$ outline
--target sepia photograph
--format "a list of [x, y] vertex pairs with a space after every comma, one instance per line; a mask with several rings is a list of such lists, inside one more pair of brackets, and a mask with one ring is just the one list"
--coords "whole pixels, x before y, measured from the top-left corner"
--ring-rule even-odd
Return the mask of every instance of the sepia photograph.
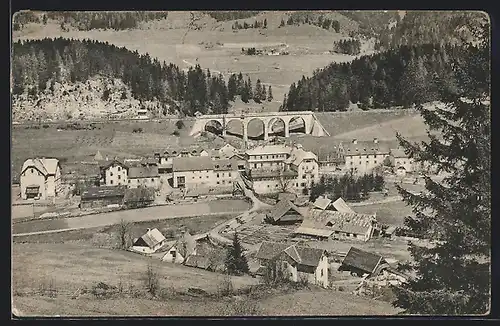
[[205, 317], [209, 318], [317, 316], [324, 317], [355, 316], [487, 316], [491, 310], [491, 19], [485, 11], [358, 10], [282, 11], [52, 11], [22, 10], [11, 14], [10, 74], [11, 114], [11, 318], [38, 317]]

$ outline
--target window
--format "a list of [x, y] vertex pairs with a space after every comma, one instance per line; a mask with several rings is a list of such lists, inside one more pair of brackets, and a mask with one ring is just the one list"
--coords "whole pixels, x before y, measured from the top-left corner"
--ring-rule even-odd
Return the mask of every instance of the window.
[[377, 160], [374, 160], [374, 164], [377, 164]]
[[304, 187], [306, 186], [306, 183], [301, 183], [301, 186]]
[[207, 174], [206, 178], [208, 179], [209, 177]]
[[199, 179], [202, 179], [202, 176], [200, 176]]
[[231, 173], [229, 171], [228, 176], [231, 177]]
[[170, 252], [170, 253], [175, 260], [176, 257], [176, 252], [177, 251], [173, 250], [171, 251]]
[[110, 184], [112, 185], [113, 184], [113, 180], [110, 180]]
[[131, 180], [128, 180], [129, 185], [131, 182]]
[[119, 165], [117, 169], [119, 171], [121, 171], [121, 167]]
[[220, 182], [218, 181], [215, 183], [220, 184]]
[[110, 176], [113, 176], [113, 172], [110, 172]]
[[34, 173], [34, 169], [32, 167], [31, 169], [31, 173], [33, 174]]
[[220, 176], [219, 172], [218, 174], [217, 172], [216, 177], [219, 178]]
[[271, 186], [268, 184], [267, 187], [268, 188]]
[[302, 175], [302, 179], [306, 179], [306, 175]]
[[193, 175], [192, 177], [193, 181], [195, 178]]
[[254, 168], [257, 168], [257, 164], [254, 164]]
[[369, 163], [368, 159], [366, 162], [367, 166]]
[[323, 277], [324, 273], [322, 268], [321, 271], [321, 277]]
[[217, 164], [216, 163], [215, 168], [219, 168], [219, 165]]
[[224, 173], [222, 173], [222, 177], [224, 177]]
[[121, 180], [121, 175], [118, 175], [118, 180]]

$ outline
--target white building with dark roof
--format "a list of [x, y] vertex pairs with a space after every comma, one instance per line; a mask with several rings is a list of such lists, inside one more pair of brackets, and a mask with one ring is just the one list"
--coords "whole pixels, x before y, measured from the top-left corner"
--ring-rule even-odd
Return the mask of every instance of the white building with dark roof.
[[142, 253], [149, 254], [153, 253], [159, 250], [165, 243], [166, 239], [162, 233], [158, 229], [154, 228], [155, 229], [148, 229], [146, 233], [140, 237], [134, 240], [132, 245], [131, 250]]
[[395, 173], [399, 175], [404, 175], [407, 173], [412, 173], [415, 169], [415, 164], [413, 159], [408, 156], [403, 149], [398, 147], [390, 150], [390, 160], [394, 168]]
[[129, 188], [148, 187], [157, 189], [161, 187], [160, 181], [160, 177], [157, 166], [137, 166], [128, 168], [128, 176], [127, 184]]
[[20, 175], [21, 199], [28, 199], [33, 198], [44, 199], [55, 197], [61, 190], [61, 170], [59, 160], [52, 158], [34, 158], [32, 159], [27, 159], [23, 164]]
[[354, 139], [350, 142], [344, 142], [340, 144], [339, 149], [345, 160], [345, 170], [361, 174], [370, 173], [378, 166], [383, 165], [385, 159], [389, 157], [390, 153], [390, 149], [393, 142], [384, 141], [380, 141], [376, 138], [371, 141], [361, 141]]
[[314, 153], [305, 150], [299, 145], [292, 146], [282, 145], [267, 145], [265, 146], [260, 146], [247, 150], [245, 154], [246, 164], [246, 173], [253, 185], [253, 189], [257, 193], [263, 194], [285, 192], [301, 193], [305, 189], [309, 189], [313, 182], [319, 182], [319, 171], [317, 157]]
[[310, 283], [318, 285], [327, 288], [329, 283], [328, 280], [328, 273], [329, 265], [326, 250], [322, 249], [300, 246], [291, 244], [263, 241], [255, 257], [259, 262], [261, 266], [258, 271], [259, 274], [267, 274], [268, 277], [276, 277], [279, 270], [293, 282], [297, 282], [305, 280]]

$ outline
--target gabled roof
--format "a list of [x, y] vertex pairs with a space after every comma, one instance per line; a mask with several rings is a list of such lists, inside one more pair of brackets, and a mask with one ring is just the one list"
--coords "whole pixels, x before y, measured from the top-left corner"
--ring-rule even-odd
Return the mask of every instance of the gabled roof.
[[304, 216], [300, 209], [298, 207], [288, 200], [282, 200], [276, 204], [273, 210], [269, 215], [274, 221], [282, 220], [282, 218], [289, 210], [293, 210], [296, 212], [303, 218]]
[[313, 153], [308, 151], [306, 151], [300, 148], [293, 148], [291, 152], [291, 157], [287, 160], [292, 164], [297, 166], [303, 162], [301, 161], [308, 159], [317, 160], [317, 156]]
[[303, 226], [318, 228], [360, 235], [365, 235], [370, 229], [372, 225], [372, 221], [376, 221], [376, 216], [372, 215], [355, 213], [346, 213], [335, 211], [330, 211], [326, 210], [324, 211], [313, 209], [309, 215], [309, 217], [303, 221]]
[[293, 233], [300, 234], [314, 236], [319, 237], [323, 237], [327, 238], [331, 236], [334, 232], [334, 230], [330, 230], [321, 228], [310, 227], [301, 225]]
[[106, 161], [102, 162], [101, 168], [104, 169], [106, 169], [113, 165], [118, 165], [124, 168], [128, 169], [130, 167], [124, 163], [116, 159], [108, 161]]
[[88, 188], [82, 192], [81, 197], [82, 200], [95, 199], [105, 198], [112, 197], [124, 197], [126, 190], [126, 186], [101, 186], [99, 187], [94, 187]]
[[385, 154], [389, 154], [391, 148], [394, 142], [382, 140], [377, 143], [373, 141], [357, 141], [357, 143], [349, 142], [343, 142], [342, 147], [344, 150], [344, 155], [348, 156], [352, 155], [356, 156], [357, 155], [362, 155]]
[[28, 168], [32, 167], [35, 168], [41, 172], [44, 176], [51, 175], [55, 175], [57, 168], [59, 164], [59, 160], [54, 158], [35, 158], [31, 159], [27, 159], [23, 164], [21, 172], [22, 173]]
[[210, 262], [209, 258], [205, 256], [195, 255], [190, 255], [192, 256], [188, 256], [184, 263], [186, 266], [199, 268], [204, 269], [206, 269], [210, 267]]
[[325, 210], [332, 202], [331, 200], [325, 197], [321, 196], [317, 198], [313, 204], [314, 206], [315, 207], [322, 210]]
[[213, 170], [213, 163], [210, 157], [206, 156], [200, 156], [198, 157], [177, 157], [173, 158], [172, 164], [172, 168], [174, 172], [190, 171]]
[[166, 239], [162, 234], [157, 228], [147, 231], [144, 235], [140, 237], [148, 246], [150, 248], [152, 248], [158, 244]]
[[360, 270], [370, 274], [374, 272], [378, 265], [383, 262], [382, 256], [372, 253], [353, 247], [351, 247], [345, 258], [344, 258], [342, 262], [342, 266], [347, 267], [354, 267]]
[[340, 197], [332, 203], [333, 207], [339, 212], [346, 213], [355, 213], [347, 204], [342, 198], [343, 197]]
[[317, 266], [321, 258], [326, 251], [323, 249], [314, 248], [299, 246], [294, 244], [290, 244], [264, 241], [261, 245], [255, 257], [255, 258], [265, 260], [271, 260], [275, 258], [282, 253], [284, 253], [294, 260], [296, 262], [301, 265], [310, 266], [314, 267]]
[[158, 167], [157, 166], [153, 166], [149, 167], [140, 166], [138, 167], [130, 167], [128, 170], [128, 177], [129, 179], [142, 178], [150, 178], [159, 177]]
[[269, 260], [274, 258], [290, 246], [290, 244], [274, 242], [265, 241], [263, 242], [262, 242], [255, 256], [258, 259]]

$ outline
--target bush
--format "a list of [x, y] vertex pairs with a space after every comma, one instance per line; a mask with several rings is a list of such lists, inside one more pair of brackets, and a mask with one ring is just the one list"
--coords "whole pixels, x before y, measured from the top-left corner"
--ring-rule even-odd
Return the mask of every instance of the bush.
[[49, 125], [48, 124], [44, 124], [42, 127], [45, 129], [49, 128]]
[[143, 131], [143, 129], [139, 127], [138, 128], [134, 128], [133, 131], [133, 133], [142, 133]]
[[109, 285], [103, 282], [100, 282], [95, 285], [92, 288], [90, 292], [95, 298], [101, 299], [105, 299], [110, 298], [115, 295], [118, 291], [117, 287]]
[[345, 289], [343, 286], [339, 286], [338, 289], [338, 291], [342, 292], [346, 290]]
[[159, 279], [157, 271], [152, 267], [154, 266], [150, 263], [149, 262], [144, 280], [146, 287], [147, 290], [151, 295], [156, 296], [158, 292], [159, 288]]
[[175, 136], [179, 136], [180, 134], [178, 130], [174, 130], [172, 134]]

